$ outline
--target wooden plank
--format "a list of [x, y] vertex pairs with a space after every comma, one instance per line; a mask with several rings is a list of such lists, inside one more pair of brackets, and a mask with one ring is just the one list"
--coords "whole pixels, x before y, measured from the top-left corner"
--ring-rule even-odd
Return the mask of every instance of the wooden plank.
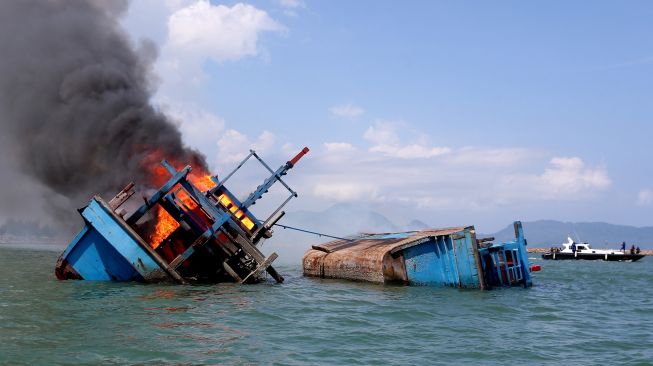
[[358, 245], [362, 239], [360, 240], [353, 240], [349, 241], [345, 240], [338, 240], [322, 244], [312, 246], [313, 249], [321, 251], [328, 253], [332, 253], [340, 250], [349, 248]]
[[334, 251], [320, 245], [313, 245], [311, 248], [315, 250], [321, 251], [327, 253], [331, 253]]
[[259, 276], [262, 272], [268, 268], [271, 264], [278, 256], [276, 253], [272, 253], [269, 257], [262, 262], [258, 267], [244, 278], [240, 283], [244, 283], [251, 277], [255, 278]]
[[284, 278], [282, 275], [280, 275], [271, 265], [267, 267], [266, 271], [274, 278], [277, 283], [283, 283], [285, 279]]
[[109, 207], [114, 211], [122, 205], [126, 201], [132, 196], [133, 196], [135, 192], [134, 187], [134, 183], [130, 182], [127, 186], [108, 202]]
[[[248, 239], [243, 237], [239, 235], [233, 236], [224, 229], [222, 231], [233, 243], [240, 247], [243, 251], [249, 255], [255, 260], [257, 264], [265, 263], [267, 259], [265, 257]], [[273, 267], [268, 264], [268, 265], [262, 268], [268, 272], [278, 283], [282, 283], [284, 279]], [[273, 254], [276, 259], [277, 254], [273, 253]], [[258, 266], [261, 268], [262, 264]], [[242, 283], [246, 280], [244, 280], [240, 283]]]
[[258, 264], [262, 263], [266, 260], [264, 255], [254, 246], [245, 238], [239, 235], [234, 238], [235, 243], [240, 246], [243, 250], [253, 258]]
[[223, 267], [228, 274], [237, 282], [242, 283], [243, 280], [240, 277], [227, 263], [225, 260], [223, 263]]

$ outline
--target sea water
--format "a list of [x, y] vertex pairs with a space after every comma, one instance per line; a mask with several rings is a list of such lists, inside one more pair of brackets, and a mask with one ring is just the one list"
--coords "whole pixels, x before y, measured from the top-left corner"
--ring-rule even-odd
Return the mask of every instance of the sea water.
[[547, 364], [653, 364], [653, 257], [632, 263], [593, 261], [531, 261], [542, 266], [542, 271], [534, 274], [532, 289], [515, 288], [487, 291], [426, 287], [389, 286], [302, 277], [300, 265], [277, 268], [287, 278], [284, 284], [233, 285], [227, 284], [192, 286], [55, 280], [53, 271], [58, 252], [46, 248], [0, 245], [0, 364], [294, 364], [299, 365], [330, 364], [506, 364], [510, 363]]

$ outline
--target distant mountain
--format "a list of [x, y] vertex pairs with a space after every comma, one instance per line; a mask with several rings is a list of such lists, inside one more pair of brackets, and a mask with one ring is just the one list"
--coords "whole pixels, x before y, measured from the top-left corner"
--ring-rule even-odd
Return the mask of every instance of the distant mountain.
[[397, 231], [401, 229], [384, 216], [378, 213], [357, 205], [347, 204], [337, 204], [321, 212], [303, 211], [287, 213], [282, 221], [288, 223], [288, 225], [300, 227], [315, 231], [319, 231], [335, 235], [342, 236], [352, 234], [359, 232], [380, 232]]
[[[623, 240], [629, 245], [636, 245], [643, 249], [653, 249], [653, 227], [638, 227], [600, 223], [577, 223], [548, 220], [541, 220], [532, 222], [523, 222], [525, 234], [530, 247], [549, 247], [561, 244], [569, 236], [578, 241], [588, 241], [597, 248], [606, 247], [617, 248]], [[419, 220], [413, 220], [404, 225], [395, 224], [383, 215], [361, 206], [349, 204], [337, 204], [321, 212], [307, 211], [289, 212], [280, 220], [280, 224], [334, 236], [341, 237], [362, 232], [390, 232], [419, 230], [433, 227]], [[274, 227], [274, 237], [264, 243], [262, 250], [267, 254], [274, 251], [280, 255], [279, 263], [298, 264], [306, 250], [312, 245], [334, 240], [330, 237], [313, 235], [279, 227]], [[510, 225], [494, 234], [478, 234], [478, 237], [494, 236], [497, 242], [514, 240], [514, 227]]]
[[426, 229], [431, 227], [427, 224], [419, 220], [415, 219], [411, 221], [403, 228], [403, 229], [407, 231], [416, 230], [421, 230]]
[[[428, 225], [418, 220], [413, 220], [404, 226], [397, 225], [381, 214], [361, 206], [349, 204], [337, 204], [321, 212], [306, 211], [289, 212], [280, 220], [280, 224], [339, 237], [346, 236], [362, 232], [391, 232], [415, 230], [428, 228]], [[279, 262], [284, 263], [299, 263], [305, 251], [312, 245], [335, 239], [325, 236], [321, 237], [275, 226], [273, 237], [264, 243], [262, 247], [265, 253], [276, 251], [280, 255]]]
[[[617, 225], [599, 222], [583, 223], [563, 222], [551, 220], [541, 220], [532, 222], [523, 222], [523, 228], [530, 247], [548, 247], [565, 242], [568, 236], [577, 241], [585, 241], [597, 248], [604, 247], [616, 248], [624, 241], [629, 245], [634, 245], [649, 249], [653, 248], [653, 227], [638, 227], [622, 225]], [[494, 236], [497, 241], [506, 241], [514, 239], [514, 227], [510, 225], [504, 229], [487, 236]]]

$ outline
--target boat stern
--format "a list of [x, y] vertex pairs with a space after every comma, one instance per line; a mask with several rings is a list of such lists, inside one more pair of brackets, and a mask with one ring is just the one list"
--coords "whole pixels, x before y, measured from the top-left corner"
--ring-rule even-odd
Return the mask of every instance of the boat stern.
[[80, 213], [86, 224], [59, 258], [55, 268], [55, 274], [58, 279], [71, 279], [104, 281], [108, 280], [121, 281], [158, 281], [165, 280], [169, 277], [165, 270], [159, 265], [154, 257], [155, 253], [130, 229], [123, 219], [116, 215], [106, 203], [99, 196], [95, 196]]

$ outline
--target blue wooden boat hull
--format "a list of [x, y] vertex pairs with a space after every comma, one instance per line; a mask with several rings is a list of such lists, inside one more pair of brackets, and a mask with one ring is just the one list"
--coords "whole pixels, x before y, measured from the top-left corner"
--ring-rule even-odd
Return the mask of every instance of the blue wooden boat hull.
[[116, 215], [100, 197], [95, 196], [84, 209], [80, 212], [86, 223], [84, 227], [61, 256], [54, 272], [59, 279], [76, 279], [105, 281], [109, 280], [120, 281], [145, 281], [150, 282], [176, 279], [170, 273], [164, 261], [126, 224], [124, 220]]
[[481, 245], [476, 238], [474, 227], [459, 227], [387, 234], [367, 234], [348, 240], [338, 240], [315, 246], [304, 254], [303, 263], [304, 275], [313, 277], [347, 279], [380, 283], [400, 283], [412, 285], [447, 286], [466, 288], [487, 288], [518, 285], [527, 287], [532, 285], [528, 260], [521, 223], [515, 222], [515, 240], [510, 242]]
[[472, 241], [471, 233], [468, 229], [459, 234], [448, 237], [444, 236], [435, 237], [422, 244], [404, 249], [403, 253], [408, 283], [414, 285], [439, 285], [463, 287], [481, 287]]

